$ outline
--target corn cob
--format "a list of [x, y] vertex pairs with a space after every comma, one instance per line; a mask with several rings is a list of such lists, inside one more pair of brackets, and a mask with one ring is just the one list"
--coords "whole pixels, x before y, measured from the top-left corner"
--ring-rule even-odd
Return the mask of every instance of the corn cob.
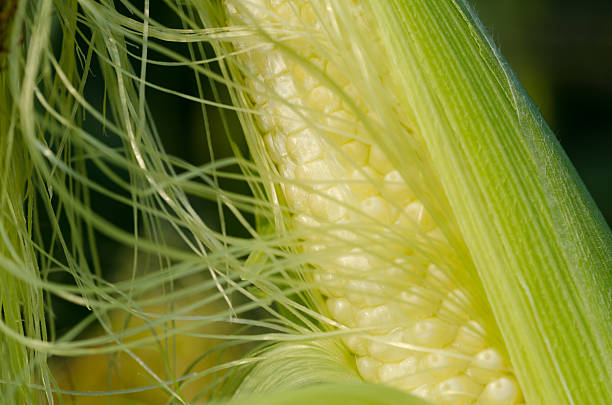
[[[245, 80], [252, 93], [250, 103], [257, 116], [257, 125], [265, 144], [264, 148], [283, 181], [281, 185], [294, 229], [310, 229], [310, 235], [302, 238], [302, 249], [313, 254], [314, 279], [324, 295], [329, 316], [343, 329], [359, 329], [363, 332], [347, 335], [342, 339], [355, 357], [358, 370], [364, 380], [388, 384], [440, 404], [516, 404], [522, 401], [521, 390], [508, 361], [505, 349], [497, 338], [499, 334], [487, 308], [481, 308], [475, 297], [481, 293], [479, 285], [462, 285], [460, 281], [467, 272], [453, 254], [453, 247], [432, 215], [384, 152], [349, 103], [359, 106], [376, 121], [378, 117], [342, 72], [344, 67], [295, 38], [291, 49], [314, 67], [310, 72], [303, 62], [275, 47], [252, 48], [247, 41], [235, 45], [243, 54], [240, 59], [249, 77]], [[230, 25], [255, 24], [274, 40], [279, 36], [272, 28], [279, 25], [311, 28], [314, 33], [323, 28], [310, 2], [259, 0], [240, 5], [227, 4]], [[377, 229], [399, 236], [398, 244], [392, 235], [383, 243], [370, 233]], [[341, 230], [328, 234], [321, 230], [330, 224], [341, 224]], [[329, 82], [339, 83], [346, 98], [329, 87]], [[369, 22], [362, 12], [356, 11], [363, 25]], [[446, 261], [434, 256], [443, 252], [448, 256]], [[374, 246], [367, 250], [360, 247], [369, 244]], [[433, 257], [426, 247], [434, 247]]]

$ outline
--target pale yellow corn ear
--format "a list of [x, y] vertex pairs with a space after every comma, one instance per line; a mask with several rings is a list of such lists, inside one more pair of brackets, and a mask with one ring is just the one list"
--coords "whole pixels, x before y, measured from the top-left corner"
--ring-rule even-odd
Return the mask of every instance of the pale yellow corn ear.
[[309, 259], [303, 275], [322, 296], [320, 309], [343, 335], [342, 340], [355, 357], [356, 367], [364, 380], [392, 385], [439, 404], [517, 404], [606, 403], [612, 400], [611, 375], [610, 294], [611, 234], [559, 147], [470, 10], [462, 1], [427, 2], [291, 1], [260, 0], [244, 2], [226, 0], [224, 4], [235, 57], [227, 64], [238, 84], [235, 98], [248, 110], [241, 116], [252, 152], [268, 185], [268, 196], [284, 207], [276, 221], [278, 229], [287, 229], [296, 237], [295, 252]]
[[[456, 279], [461, 271], [424, 254], [409, 251], [412, 245], [437, 243], [436, 252], [452, 252], [452, 248], [422, 202], [415, 195], [364, 125], [359, 125], [360, 117], [328, 85], [282, 51], [265, 47], [249, 51], [241, 60], [256, 77], [247, 81], [254, 88], [260, 86], [271, 89], [284, 99], [255, 98], [253, 108], [263, 113], [261, 121], [271, 116], [272, 122], [259, 124], [268, 154], [284, 179], [309, 184], [313, 189], [296, 184], [283, 184], [285, 198], [293, 213], [293, 227], [319, 227], [326, 223], [338, 223], [347, 228], [373, 226], [372, 233], [380, 223], [400, 238], [394, 247], [377, 241], [373, 253], [359, 247], [375, 236], [348, 230], [339, 236], [344, 246], [324, 247], [333, 240], [315, 235], [304, 237], [304, 249], [327, 253], [322, 261], [315, 264], [314, 279], [325, 284], [326, 308], [331, 317], [346, 328], [374, 329], [367, 333], [347, 335], [343, 340], [355, 357], [357, 369], [365, 381], [386, 383], [436, 402], [463, 404], [480, 398], [482, 403], [518, 403], [522, 396], [502, 347], [489, 337], [498, 331], [483, 326], [469, 297], [483, 294], [476, 288], [471, 290]], [[302, 17], [322, 11], [307, 2], [288, 2], [267, 14], [261, 9], [257, 24], [273, 26], [279, 19], [273, 12], [282, 15], [286, 24], [307, 25]], [[351, 86], [337, 62], [328, 60], [314, 50], [297, 48], [298, 55], [314, 65], [318, 62], [329, 80]], [[252, 9], [240, 11], [230, 7], [230, 24], [240, 25], [242, 16]], [[356, 104], [367, 105], [358, 93], [350, 100]], [[368, 23], [366, 16], [354, 16], [364, 24]], [[324, 120], [323, 128], [316, 128], [318, 120]], [[300, 117], [300, 108], [304, 109], [305, 118]]]

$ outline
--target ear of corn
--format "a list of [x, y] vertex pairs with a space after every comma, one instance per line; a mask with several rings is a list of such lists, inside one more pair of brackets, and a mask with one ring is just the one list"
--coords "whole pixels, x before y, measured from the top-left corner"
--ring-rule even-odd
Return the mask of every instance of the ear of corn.
[[[146, 382], [130, 381], [125, 391], [111, 382], [80, 398], [117, 399], [142, 391], [152, 401], [201, 402], [216, 393], [231, 369], [251, 366], [236, 395], [265, 390], [265, 395], [243, 400], [252, 403], [310, 403], [318, 401], [374, 403], [418, 403], [423, 401], [384, 387], [389, 384], [438, 404], [607, 404], [612, 402], [610, 382], [610, 233], [552, 137], [468, 9], [459, 1], [244, 0], [164, 2], [179, 18], [183, 29], [163, 26], [148, 13], [163, 2], [145, 0], [141, 11], [126, 1], [127, 15], [117, 9], [119, 2], [84, 0], [17, 1], [0, 72], [1, 224], [0, 266], [2, 281], [1, 351], [10, 364], [2, 369], [2, 400], [14, 403], [52, 402], [60, 396], [46, 368], [46, 356], [106, 357], [110, 368], [119, 357], [129, 356]], [[164, 152], [145, 102], [148, 86], [204, 105], [206, 140], [232, 132], [222, 112], [219, 134], [207, 112], [225, 108], [239, 112], [256, 168], [244, 158], [217, 160], [195, 167]], [[64, 334], [44, 331], [45, 315], [64, 316], [42, 306], [42, 294], [55, 295], [92, 310], [90, 316]], [[146, 73], [150, 64], [187, 67], [195, 72], [198, 97], [154, 84]], [[98, 251], [100, 234], [131, 250], [131, 269], [110, 283]], [[97, 210], [90, 200], [102, 196], [131, 210], [133, 224], [118, 224]], [[96, 57], [104, 86], [104, 103], [92, 105], [84, 93]], [[255, 195], [240, 195], [221, 188], [220, 178], [250, 180]], [[205, 351], [186, 367], [180, 359], [180, 335], [188, 336], [195, 350]], [[235, 237], [225, 225], [231, 212], [250, 237]], [[212, 219], [192, 205], [192, 197], [214, 201]], [[252, 341], [270, 346], [233, 359], [237, 345], [251, 347]], [[170, 42], [186, 44], [187, 58], [165, 47]], [[94, 320], [101, 326], [94, 337], [79, 335]], [[231, 88], [233, 106], [219, 92], [219, 83]], [[344, 385], [356, 377], [381, 384]], [[201, 28], [198, 18], [215, 21], [218, 28]], [[48, 274], [69, 276], [71, 283], [46, 279]], [[210, 42], [219, 53], [212, 59], [202, 41]], [[198, 310], [220, 303], [214, 314], [204, 315]], [[258, 216], [255, 230], [244, 213]], [[296, 386], [337, 382], [296, 391]], [[230, 166], [239, 163], [245, 171], [241, 176]], [[105, 373], [105, 367], [89, 367], [87, 371]], [[194, 282], [193, 273], [211, 274]], [[104, 135], [89, 126], [94, 120]], [[116, 328], [112, 318], [126, 320]], [[221, 60], [222, 75], [213, 65]]]
[[312, 268], [306, 276], [322, 294], [325, 312], [346, 335], [342, 340], [356, 358], [356, 365], [363, 379], [393, 385], [439, 404], [517, 404], [525, 399], [530, 403], [606, 403], [610, 398], [610, 299], [604, 288], [610, 285], [610, 232], [550, 132], [469, 10], [462, 2], [325, 2], [259, 0], [246, 3], [226, 1], [229, 24], [239, 32], [233, 45], [238, 52], [233, 74], [242, 77], [248, 90], [242, 101], [254, 113], [243, 117], [253, 153], [264, 171], [276, 173], [268, 193], [288, 208], [281, 221], [299, 237], [300, 247]]

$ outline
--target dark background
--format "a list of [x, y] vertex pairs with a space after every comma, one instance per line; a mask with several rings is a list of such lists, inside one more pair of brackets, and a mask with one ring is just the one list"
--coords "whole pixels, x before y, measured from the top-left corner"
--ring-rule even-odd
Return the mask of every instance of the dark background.
[[534, 101], [557, 136], [607, 220], [608, 224], [612, 224], [612, 0], [469, 0]]

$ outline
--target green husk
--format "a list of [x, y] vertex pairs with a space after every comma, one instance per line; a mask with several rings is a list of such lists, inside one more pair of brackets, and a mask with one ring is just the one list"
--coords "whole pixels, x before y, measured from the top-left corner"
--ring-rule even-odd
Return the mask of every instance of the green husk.
[[398, 0], [377, 4], [372, 8], [387, 28], [385, 34], [395, 67], [402, 70], [402, 86], [409, 98], [420, 101], [412, 105], [428, 149], [441, 179], [466, 244], [473, 258], [528, 402], [533, 403], [609, 403], [612, 399], [612, 297], [612, 235], [602, 216], [557, 141], [470, 9], [461, 2], [421, 2], [409, 5]]
[[214, 405], [264, 405], [312, 404], [331, 405], [340, 404], [363, 405], [394, 405], [398, 404], [413, 405], [426, 405], [426, 402], [416, 397], [397, 390], [378, 385], [359, 383], [330, 383], [285, 391], [274, 391], [268, 394], [250, 395], [227, 401], [213, 402]]
[[248, 371], [233, 395], [237, 396], [250, 394], [292, 390], [318, 384], [333, 383], [356, 382], [360, 380], [352, 365], [352, 360], [344, 347], [332, 340], [318, 342], [290, 344], [281, 344], [265, 350], [262, 354], [262, 360], [258, 361], [254, 367]]

